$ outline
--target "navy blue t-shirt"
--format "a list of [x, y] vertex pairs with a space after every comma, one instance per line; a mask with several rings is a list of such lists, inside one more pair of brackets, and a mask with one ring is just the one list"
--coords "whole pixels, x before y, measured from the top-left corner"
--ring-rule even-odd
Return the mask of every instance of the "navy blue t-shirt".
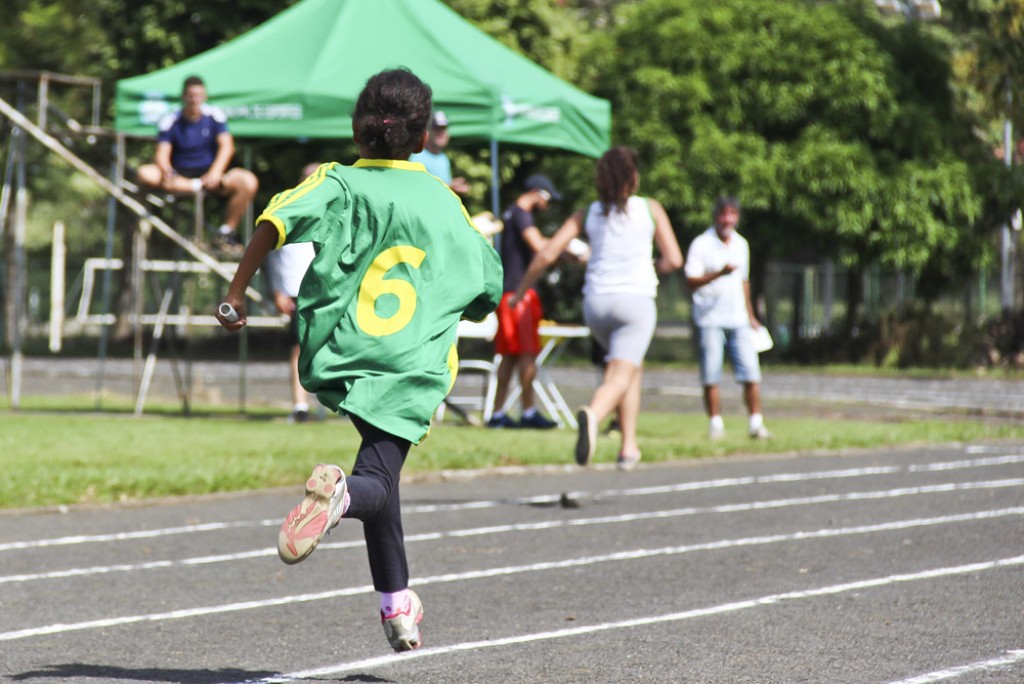
[[164, 117], [159, 124], [158, 142], [170, 142], [172, 147], [171, 164], [178, 172], [197, 171], [205, 172], [213, 163], [218, 149], [217, 137], [222, 133], [228, 131], [226, 117], [223, 111], [218, 108], [203, 105], [200, 118], [194, 122], [189, 121], [179, 112]]
[[501, 218], [505, 225], [501, 232], [501, 242], [498, 251], [501, 255], [501, 264], [505, 269], [505, 292], [514, 292], [519, 288], [519, 284], [533, 260], [533, 251], [523, 238], [523, 231], [535, 224], [532, 213], [524, 209], [517, 204], [513, 204], [504, 213]]

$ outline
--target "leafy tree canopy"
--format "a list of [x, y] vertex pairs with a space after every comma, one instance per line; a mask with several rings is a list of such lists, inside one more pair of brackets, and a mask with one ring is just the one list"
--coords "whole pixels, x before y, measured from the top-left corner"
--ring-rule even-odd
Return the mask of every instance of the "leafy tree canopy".
[[773, 0], [650, 0], [622, 7], [611, 35], [590, 61], [605, 75], [600, 92], [615, 102], [616, 140], [637, 146], [645, 162], [644, 184], [691, 233], [708, 225], [710, 204], [717, 194], [737, 194], [742, 200], [753, 246], [775, 254], [835, 257], [920, 271], [937, 253], [970, 241], [985, 208], [980, 182], [990, 158], [955, 105], [949, 85], [949, 50], [941, 40], [917, 24], [884, 27], [869, 3], [777, 2]]

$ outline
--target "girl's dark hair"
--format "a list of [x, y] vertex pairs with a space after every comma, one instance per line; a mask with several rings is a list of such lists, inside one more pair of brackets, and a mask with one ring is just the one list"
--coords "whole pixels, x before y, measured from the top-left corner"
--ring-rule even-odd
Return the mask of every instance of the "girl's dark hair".
[[623, 146], [614, 146], [604, 153], [598, 163], [596, 185], [598, 197], [602, 205], [602, 211], [606, 216], [614, 209], [623, 210], [629, 197], [635, 189], [634, 183], [638, 172], [637, 152], [631, 148]]
[[369, 79], [359, 96], [353, 114], [353, 121], [359, 136], [358, 143], [366, 146], [375, 158], [390, 159], [406, 159], [416, 150], [426, 130], [432, 107], [432, 90], [408, 69], [399, 68], [380, 72]]

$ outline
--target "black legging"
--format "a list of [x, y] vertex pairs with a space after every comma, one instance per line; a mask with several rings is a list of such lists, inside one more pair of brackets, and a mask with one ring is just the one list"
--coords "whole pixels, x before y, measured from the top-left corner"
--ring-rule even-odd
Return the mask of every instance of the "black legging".
[[401, 515], [399, 483], [401, 469], [411, 446], [410, 442], [383, 431], [355, 416], [349, 415], [362, 439], [352, 473], [348, 478], [350, 505], [344, 517], [362, 520], [373, 585], [378, 592], [394, 592], [407, 588], [409, 577]]

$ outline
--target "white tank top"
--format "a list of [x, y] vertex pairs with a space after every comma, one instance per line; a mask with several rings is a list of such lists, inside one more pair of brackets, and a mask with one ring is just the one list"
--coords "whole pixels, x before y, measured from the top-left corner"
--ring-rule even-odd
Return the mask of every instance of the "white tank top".
[[653, 262], [653, 240], [655, 225], [647, 199], [639, 196], [631, 196], [627, 201], [624, 212], [614, 209], [605, 217], [600, 202], [594, 202], [590, 207], [585, 218], [584, 229], [588, 237], [592, 256], [588, 261], [583, 292], [585, 296], [613, 294], [635, 294], [656, 297], [658, 281]]

